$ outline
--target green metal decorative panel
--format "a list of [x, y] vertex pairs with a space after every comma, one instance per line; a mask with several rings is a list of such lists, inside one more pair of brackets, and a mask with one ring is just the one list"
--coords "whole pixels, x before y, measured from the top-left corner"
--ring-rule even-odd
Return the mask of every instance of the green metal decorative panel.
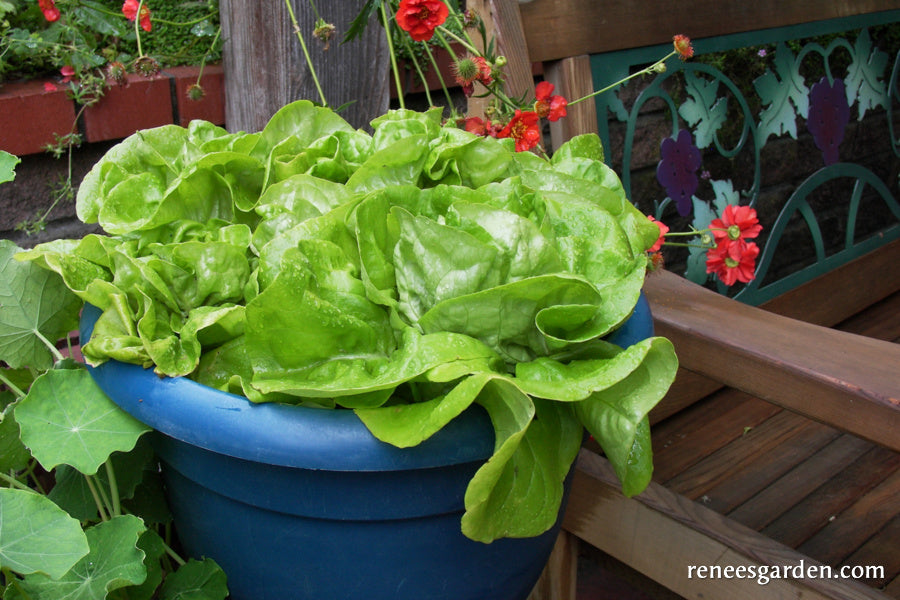
[[[650, 80], [636, 96], [625, 91], [598, 97], [598, 118], [605, 147], [612, 150], [611, 131], [618, 130], [621, 164], [613, 164], [620, 170], [626, 191], [645, 210], [652, 210], [660, 220], [679, 220], [687, 226], [701, 231], [731, 203], [756, 207], [766, 230], [753, 281], [724, 292], [750, 304], [759, 304], [900, 236], [900, 205], [896, 202], [898, 168], [866, 165], [870, 148], [846, 143], [847, 132], [875, 119], [888, 134], [880, 160], [887, 156], [896, 164], [900, 151], [893, 106], [898, 94], [900, 51], [890, 55], [875, 46], [867, 27], [900, 21], [900, 10], [693, 42], [697, 55], [737, 48], [758, 48], [762, 72], [750, 85], [702, 61], [669, 60], [666, 71]], [[593, 56], [594, 87], [602, 87], [621, 78], [633, 67], [650, 63], [670, 49], [657, 47]], [[793, 163], [772, 160], [768, 145], [784, 149], [786, 140], [797, 146], [785, 153], [798, 165], [813, 166], [779, 206], [773, 206], [765, 191], [771, 167], [789, 172]], [[645, 175], [640, 199], [631, 195], [638, 153], [646, 155], [648, 144], [659, 149], [655, 183], [648, 188]], [[708, 283], [702, 248], [691, 248], [683, 260], [685, 276], [700, 283]], [[825, 45], [811, 41], [804, 45], [792, 40], [849, 31], [850, 35], [827, 36]], [[657, 120], [658, 140], [648, 139], [646, 121], [652, 112]], [[791, 253], [809, 255], [800, 264], [791, 265]], [[606, 153], [611, 163], [619, 160], [617, 152]], [[803, 253], [797, 253], [797, 239], [803, 239]], [[824, 209], [820, 196], [830, 199]]]

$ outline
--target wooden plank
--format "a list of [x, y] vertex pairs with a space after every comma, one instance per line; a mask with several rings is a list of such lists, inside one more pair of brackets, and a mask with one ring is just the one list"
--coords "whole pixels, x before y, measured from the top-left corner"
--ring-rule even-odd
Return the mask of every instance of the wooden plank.
[[[756, 427], [723, 448], [711, 454], [666, 482], [666, 487], [670, 490], [692, 499], [708, 496], [712, 489], [726, 485], [734, 473], [742, 469], [750, 468], [757, 461], [764, 461], [771, 458], [772, 451], [785, 444], [795, 437], [827, 430], [825, 426], [788, 411], [782, 411], [766, 421], [763, 425]], [[708, 497], [703, 502], [711, 501]]]
[[900, 467], [900, 455], [876, 446], [848, 467], [760, 531], [764, 534], [795, 549], [828, 524], [831, 520], [849, 507], [861, 495], [877, 486], [888, 476]]
[[730, 512], [728, 517], [753, 529], [758, 530], [764, 527], [849, 465], [873, 447], [872, 443], [848, 434], [843, 434], [808, 460], [805, 461], [760, 492]]
[[898, 0], [797, 0], [787, 3], [776, 0], [757, 0], [753, 2], [742, 0], [694, 0], [687, 11], [683, 5], [663, 0], [605, 0], [536, 0], [521, 4], [522, 19], [530, 57], [535, 61], [548, 61], [581, 54], [591, 54], [661, 44], [670, 43], [674, 34], [684, 34], [696, 39], [810, 22], [900, 8]]
[[887, 596], [852, 580], [826, 579], [773, 579], [763, 586], [753, 579], [701, 579], [689, 575], [689, 566], [716, 565], [734, 569], [775, 565], [781, 567], [814, 566], [818, 563], [719, 514], [653, 483], [639, 496], [628, 500], [618, 491], [619, 485], [608, 461], [590, 452], [582, 451], [579, 457], [575, 480], [563, 526], [582, 539], [685, 597], [730, 600], [787, 599], [873, 599], [886, 600]]
[[[898, 516], [900, 493], [900, 470], [897, 470], [880, 484], [839, 514], [823, 528], [796, 549], [801, 552], [828, 564], [837, 564]], [[900, 552], [900, 537], [895, 542], [894, 552]]]
[[847, 319], [839, 324], [837, 328], [873, 338], [896, 342], [900, 339], [900, 291], [867, 308], [862, 312]]
[[645, 289], [651, 304], [657, 334], [672, 339], [682, 367], [716, 379], [728, 385], [895, 450], [900, 450], [900, 379], [897, 375], [897, 366], [900, 362], [900, 345], [825, 328], [772, 314], [760, 309], [740, 304], [663, 270], [646, 280]]
[[716, 450], [741, 437], [747, 427], [755, 427], [781, 411], [779, 407], [733, 390], [726, 390], [680, 414], [656, 427], [653, 432], [654, 452], [654, 480], [663, 484], [697, 463]]
[[[594, 92], [593, 87], [590, 57], [585, 54], [544, 64], [544, 78], [555, 86], [555, 92], [570, 101], [585, 97]], [[595, 101], [591, 98], [577, 103], [567, 105], [567, 117], [550, 123], [551, 144], [554, 149], [578, 134], [599, 131]]]
[[[895, 240], [872, 252], [866, 254], [768, 302], [762, 305], [767, 311], [808, 322], [829, 327], [836, 325], [900, 290], [900, 271], [897, 267], [900, 262], [900, 240]], [[833, 290], [841, 290], [836, 295]]]
[[529, 596], [527, 600], [576, 600], [576, 591], [579, 541], [577, 537], [562, 529], [555, 543], [546, 567], [534, 589]]
[[[729, 476], [724, 478], [718, 483], [709, 487], [704, 493], [706, 506], [721, 513], [726, 514], [767, 487], [786, 473], [813, 455], [841, 435], [837, 430], [806, 420], [810, 427], [801, 427], [782, 443], [767, 446], [763, 452], [757, 455], [745, 466], [739, 469], [732, 469]], [[759, 427], [748, 432], [746, 438], [751, 439], [761, 431]], [[739, 444], [740, 440], [733, 443]]]
[[677, 372], [675, 381], [659, 404], [652, 409], [649, 416], [651, 424], [656, 424], [692, 405], [699, 400], [706, 397], [723, 388], [722, 384], [709, 378], [685, 369], [680, 368]]
[[[900, 304], [900, 269], [895, 268], [900, 261], [900, 239], [821, 276], [764, 304], [761, 308], [780, 315], [828, 327], [840, 325], [840, 329], [869, 337], [896, 342], [899, 336]], [[680, 367], [678, 377], [670, 392], [651, 413], [651, 423], [660, 421], [722, 387], [722, 383], [699, 373]], [[867, 321], [850, 320], [855, 316], [868, 314], [872, 306], [876, 307], [871, 317], [859, 317]], [[841, 294], [832, 294], [835, 289], [843, 290]], [[883, 320], [883, 327], [878, 326], [878, 319]]]
[[[511, 97], [534, 97], [534, 79], [531, 67], [532, 61], [529, 56], [517, 0], [466, 0], [466, 8], [474, 11], [483, 19], [488, 39], [494, 38], [497, 54], [507, 57], [507, 65], [503, 68], [505, 92]], [[468, 99], [468, 107], [467, 111], [470, 116], [483, 116], [489, 99], [473, 96]]]
[[898, 516], [877, 533], [864, 545], [843, 562], [841, 566], [875, 566], [884, 568], [884, 577], [865, 580], [863, 581], [869, 585], [876, 588], [886, 587], [885, 592], [895, 598], [900, 598], [900, 516]]

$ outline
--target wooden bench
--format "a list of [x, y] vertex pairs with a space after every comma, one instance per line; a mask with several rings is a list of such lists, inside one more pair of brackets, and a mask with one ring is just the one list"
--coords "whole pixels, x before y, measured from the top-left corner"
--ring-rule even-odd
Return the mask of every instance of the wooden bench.
[[[652, 414], [656, 469], [653, 482], [643, 494], [626, 500], [612, 471], [597, 448], [582, 449], [560, 540], [532, 600], [592, 598], [596, 595], [577, 595], [577, 573], [594, 559], [621, 564], [687, 598], [900, 598], [900, 344], [900, 243], [895, 236], [868, 253], [835, 265], [825, 274], [754, 307], [732, 300], [667, 272], [651, 274], [646, 285], [658, 333], [674, 341], [681, 365], [678, 379], [667, 397]], [[516, 96], [532, 87], [531, 62], [542, 62], [544, 74], [567, 99], [580, 97], [597, 86], [590, 55], [668, 43], [673, 33], [685, 33], [696, 39], [756, 35], [749, 30], [794, 26], [834, 18], [847, 19], [850, 28], [871, 14], [897, 20], [898, 1], [791, 3], [702, 0], [687, 7], [669, 3], [577, 0], [538, 0], [521, 4], [508, 0], [468, 0], [490, 22], [513, 69], [508, 73], [510, 90]], [[787, 568], [856, 565], [882, 566], [881, 576], [773, 578], [764, 585], [752, 577], [702, 578], [696, 568], [714, 566], [723, 569]], [[585, 101], [552, 128], [553, 146], [577, 133], [606, 130], [593, 105]]]

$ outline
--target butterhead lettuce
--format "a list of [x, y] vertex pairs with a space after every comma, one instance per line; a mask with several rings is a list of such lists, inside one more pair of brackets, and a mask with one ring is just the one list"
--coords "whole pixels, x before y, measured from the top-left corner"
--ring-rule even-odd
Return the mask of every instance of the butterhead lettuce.
[[669, 341], [653, 337], [624, 349], [603, 340], [629, 317], [638, 299], [647, 266], [646, 250], [656, 241], [659, 229], [629, 203], [615, 174], [604, 164], [597, 136], [579, 136], [559, 149], [552, 160], [516, 151], [510, 140], [483, 138], [441, 124], [439, 112], [393, 111], [373, 122], [374, 134], [354, 130], [334, 112], [301, 100], [280, 110], [261, 133], [235, 135], [205, 122], [140, 131], [111, 149], [86, 176], [77, 196], [77, 214], [86, 222], [100, 224], [107, 234], [42, 245], [19, 256], [58, 273], [73, 292], [104, 311], [82, 353], [94, 365], [112, 359], [137, 363], [166, 376], [181, 376], [261, 402], [274, 401], [354, 410], [377, 438], [401, 447], [421, 443], [474, 403], [485, 408], [495, 427], [495, 453], [468, 485], [464, 534], [479, 541], [540, 534], [556, 521], [566, 476], [587, 428], [604, 449], [628, 494], [638, 493], [649, 483], [652, 465], [647, 415], [672, 382], [678, 364]]

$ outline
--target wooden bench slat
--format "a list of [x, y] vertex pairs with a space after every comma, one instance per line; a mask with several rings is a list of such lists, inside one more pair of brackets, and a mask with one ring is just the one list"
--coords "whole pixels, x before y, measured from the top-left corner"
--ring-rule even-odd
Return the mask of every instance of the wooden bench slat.
[[835, 477], [831, 479], [766, 527], [761, 530], [763, 534], [794, 548], [798, 547], [828, 524], [830, 519], [848, 508], [858, 497], [879, 485], [884, 479], [900, 467], [900, 454], [875, 446]]
[[[889, 523], [897, 516], [898, 502], [900, 498], [900, 470], [897, 470], [881, 483], [838, 515], [823, 528], [796, 549], [829, 564], [835, 564], [841, 561]], [[900, 538], [895, 540], [894, 553], [900, 553]]]
[[843, 562], [841, 566], [849, 566], [870, 565], [883, 567], [885, 577], [879, 579], [863, 580], [867, 584], [876, 588], [885, 588], [885, 592], [892, 597], [900, 597], [900, 547], [900, 516], [897, 516], [880, 531], [871, 538], [866, 543]]
[[900, 450], [900, 380], [896, 369], [900, 362], [900, 345], [830, 329], [771, 314], [761, 309], [740, 304], [663, 270], [648, 278], [645, 287], [653, 312], [657, 333], [673, 340], [682, 366], [809, 417], [826, 423], [895, 450]]
[[710, 399], [683, 412], [658, 426], [653, 432], [655, 462], [654, 479], [660, 483], [664, 483], [701, 460], [714, 450], [721, 448], [742, 435], [745, 427], [758, 425], [783, 410], [774, 405], [734, 390], [723, 390]]
[[522, 21], [530, 58], [534, 61], [554, 60], [580, 54], [589, 54], [670, 43], [674, 33], [682, 33], [696, 39], [765, 29], [899, 8], [897, 0], [822, 0], [785, 3], [777, 0], [757, 0], [753, 2], [722, 2], [718, 0], [694, 0], [688, 10], [682, 5], [661, 0], [643, 0], [639, 3], [628, 0], [536, 0], [521, 4]]
[[683, 471], [665, 483], [666, 487], [672, 491], [693, 499], [698, 499], [709, 494], [714, 487], [727, 485], [736, 471], [751, 467], [757, 461], [765, 461], [770, 459], [773, 451], [799, 437], [804, 438], [807, 434], [828, 433], [828, 428], [824, 425], [809, 420], [788, 411], [782, 411], [758, 427], [754, 428], [723, 448], [710, 454], [698, 463]]
[[812, 457], [785, 474], [759, 493], [728, 513], [728, 517], [756, 530], [760, 530], [827, 481], [836, 473], [844, 469], [873, 447], [872, 443], [848, 434], [842, 434]]
[[[688, 565], [713, 565], [739, 567], [778, 565], [790, 568], [802, 564], [809, 567], [820, 563], [698, 504], [653, 483], [641, 494], [629, 500], [622, 496], [616, 477], [607, 461], [598, 455], [583, 450], [579, 456], [575, 480], [563, 527], [582, 539], [685, 597], [731, 600], [757, 600], [763, 591], [770, 598], [868, 600], [888, 600], [888, 596], [857, 581], [837, 579], [773, 579], [763, 587], [752, 579], [700, 579], [688, 577]], [[675, 547], [681, 560], [672, 560]]]
[[[729, 476], [706, 490], [706, 506], [723, 514], [727, 514], [732, 510], [765, 489], [771, 484], [825, 447], [841, 435], [837, 430], [805, 419], [806, 423], [802, 426], [795, 429], [793, 434], [783, 442], [768, 447], [752, 461], [741, 469], [732, 469]], [[751, 439], [762, 428], [755, 428], [747, 433], [747, 438]]]

